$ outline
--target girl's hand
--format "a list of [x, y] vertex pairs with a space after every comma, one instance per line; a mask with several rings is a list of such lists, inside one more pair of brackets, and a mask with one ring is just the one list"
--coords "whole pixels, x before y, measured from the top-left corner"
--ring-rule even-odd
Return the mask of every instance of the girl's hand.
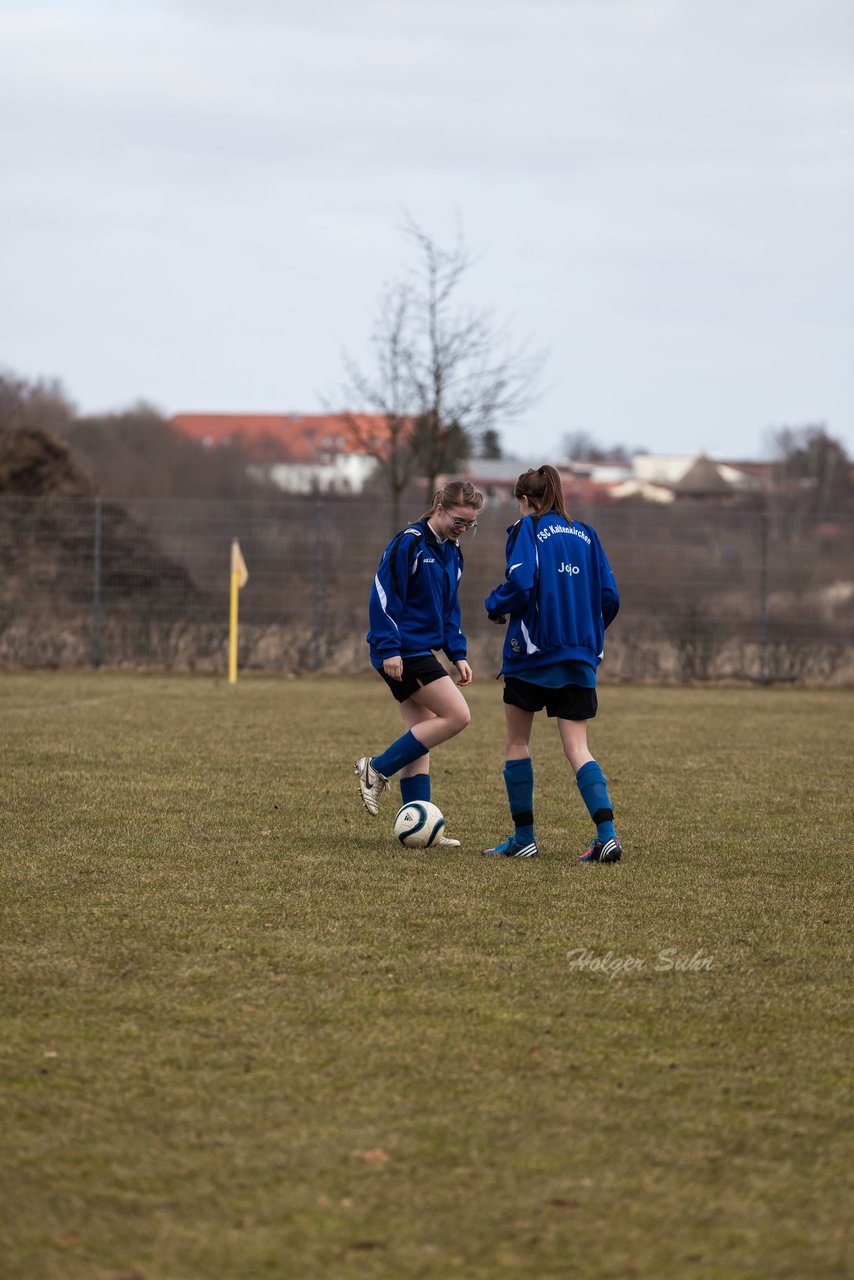
[[497, 615], [489, 615], [489, 620], [498, 625], [504, 625], [507, 621], [507, 614], [499, 614]]
[[472, 682], [473, 674], [469, 664], [464, 660], [458, 660], [454, 664], [459, 674], [459, 685], [466, 685]]
[[403, 672], [403, 659], [400, 655], [383, 659], [383, 669], [386, 675], [396, 681], [401, 681]]

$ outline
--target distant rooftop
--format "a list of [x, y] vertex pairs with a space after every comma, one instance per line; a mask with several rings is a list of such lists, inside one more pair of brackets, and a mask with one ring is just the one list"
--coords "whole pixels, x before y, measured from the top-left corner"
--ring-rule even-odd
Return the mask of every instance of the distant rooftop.
[[388, 440], [388, 429], [384, 415], [353, 413], [303, 415], [298, 413], [272, 414], [178, 413], [171, 420], [172, 426], [186, 437], [213, 447], [240, 442], [259, 461], [314, 462], [341, 454], [366, 454], [366, 439], [376, 448]]

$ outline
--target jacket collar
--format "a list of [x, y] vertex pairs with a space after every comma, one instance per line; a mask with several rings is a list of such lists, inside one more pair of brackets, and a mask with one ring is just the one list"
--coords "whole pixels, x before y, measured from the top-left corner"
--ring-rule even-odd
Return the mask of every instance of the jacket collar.
[[428, 544], [434, 547], [442, 546], [448, 543], [455, 546], [459, 547], [459, 541], [452, 536], [442, 540], [437, 537], [429, 523], [429, 521], [426, 517], [421, 523], [425, 533], [425, 538]]

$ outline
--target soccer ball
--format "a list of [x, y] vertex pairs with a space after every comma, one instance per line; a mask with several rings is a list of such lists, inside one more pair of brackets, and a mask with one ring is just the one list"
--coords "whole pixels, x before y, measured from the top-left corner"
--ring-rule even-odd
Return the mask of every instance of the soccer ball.
[[444, 826], [444, 817], [436, 805], [426, 801], [412, 801], [400, 808], [394, 819], [394, 833], [401, 844], [410, 848], [427, 848], [438, 842]]

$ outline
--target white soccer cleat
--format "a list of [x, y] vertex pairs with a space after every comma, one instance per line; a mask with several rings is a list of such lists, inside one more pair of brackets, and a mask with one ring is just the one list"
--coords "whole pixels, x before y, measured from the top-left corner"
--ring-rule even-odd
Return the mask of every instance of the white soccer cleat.
[[460, 847], [460, 841], [456, 839], [448, 837], [442, 833], [436, 843], [440, 845], [456, 847]]
[[358, 760], [355, 764], [355, 771], [358, 777], [361, 797], [368, 812], [373, 816], [378, 815], [379, 802], [383, 793], [389, 786], [389, 779], [373, 767], [372, 758], [366, 756]]

